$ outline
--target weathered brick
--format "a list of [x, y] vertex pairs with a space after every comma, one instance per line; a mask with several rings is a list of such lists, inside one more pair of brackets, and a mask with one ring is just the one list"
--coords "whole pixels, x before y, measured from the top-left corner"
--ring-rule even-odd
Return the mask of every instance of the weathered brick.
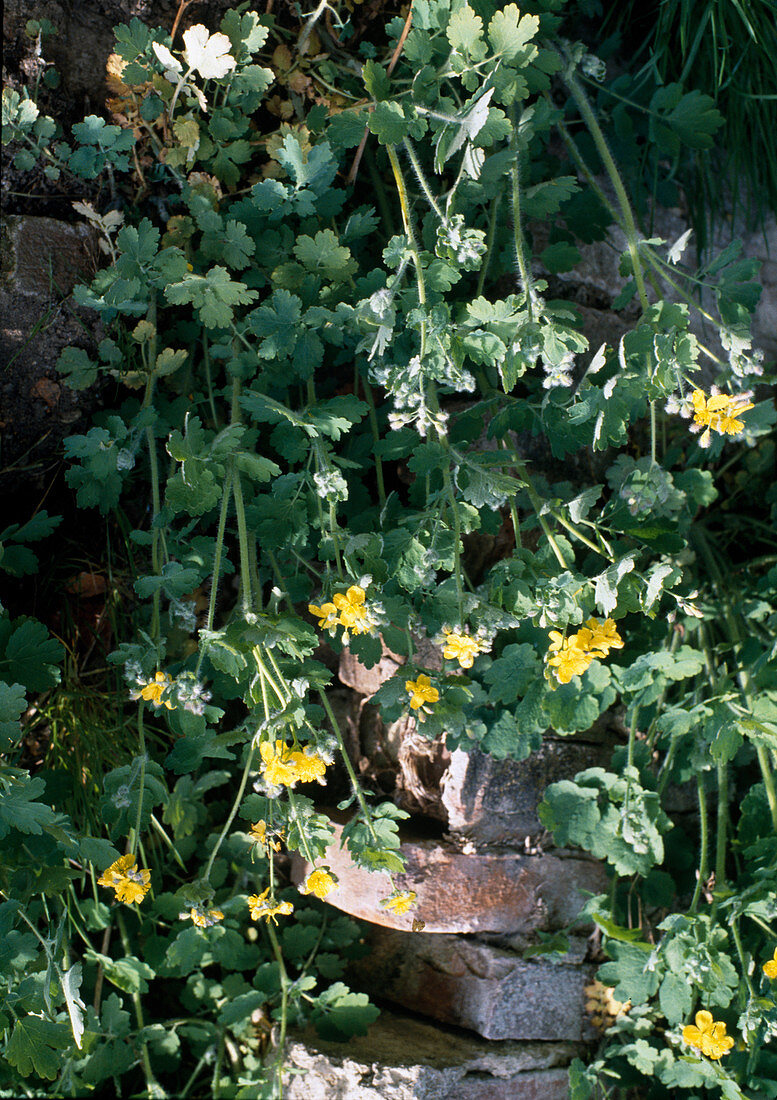
[[[402, 916], [380, 907], [380, 900], [390, 893], [389, 877], [355, 866], [346, 850], [339, 847], [340, 826], [336, 826], [337, 838], [326, 860], [339, 879], [338, 888], [327, 897], [327, 902], [353, 916], [390, 928], [410, 930], [414, 918], [424, 920], [427, 932], [500, 932], [528, 934], [538, 929], [549, 930], [565, 926], [575, 918], [584, 901], [582, 891], [601, 892], [605, 887], [605, 871], [599, 863], [581, 858], [562, 858], [555, 855], [529, 856], [511, 852], [482, 851], [467, 853], [446, 841], [406, 839], [400, 848], [406, 860], [406, 872], [393, 877], [400, 888], [415, 891], [418, 901], [410, 912]], [[295, 855], [292, 868], [293, 880], [299, 884], [311, 868], [301, 857]]]
[[565, 1067], [581, 1048], [575, 1043], [489, 1042], [393, 1012], [384, 1011], [365, 1037], [353, 1037], [347, 1045], [328, 1043], [309, 1033], [293, 1036], [287, 1048], [287, 1065], [300, 1072], [288, 1076], [284, 1094], [291, 1100], [567, 1100], [569, 1076]]
[[442, 1022], [468, 1029], [488, 1039], [509, 1039], [555, 1041], [584, 1041], [593, 1035], [583, 1013], [584, 987], [590, 976], [589, 967], [543, 959], [525, 960], [513, 953], [457, 936], [417, 934], [374, 928], [370, 934], [370, 956], [352, 965], [351, 978], [372, 994]]
[[496, 759], [477, 750], [468, 752], [456, 749], [441, 780], [442, 802], [447, 814], [449, 830], [471, 840], [477, 845], [521, 845], [529, 837], [536, 837], [544, 831], [537, 815], [537, 808], [548, 785], [561, 779], [573, 777], [577, 772], [593, 766], [608, 766], [613, 743], [592, 743], [577, 737], [561, 739], [546, 737], [541, 748], [522, 761]]

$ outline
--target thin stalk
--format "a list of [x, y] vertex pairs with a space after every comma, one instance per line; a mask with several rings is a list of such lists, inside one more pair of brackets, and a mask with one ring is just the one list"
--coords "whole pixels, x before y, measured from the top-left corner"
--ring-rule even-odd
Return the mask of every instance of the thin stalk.
[[[238, 530], [239, 548], [241, 563], [241, 582], [243, 607], [245, 612], [253, 611], [252, 591], [248, 535], [240, 475], [237, 470], [233, 468], [233, 489]], [[257, 601], [260, 597], [257, 592]]]
[[718, 790], [715, 879], [717, 889], [725, 884], [726, 878], [725, 868], [727, 849], [728, 803], [728, 768], [726, 763], [718, 763], [717, 768]]
[[158, 834], [174, 857], [179, 866], [186, 872], [186, 866], [182, 858], [179, 853], [175, 844], [154, 814], [150, 814], [150, 824]]
[[[399, 198], [404, 227], [408, 239], [416, 273], [419, 302], [423, 307], [426, 303], [426, 293], [424, 275], [412, 222], [406, 186], [395, 148], [387, 144], [386, 149], [394, 176]], [[420, 354], [422, 358], [425, 353], [426, 337], [426, 321], [422, 320], [421, 328]]]
[[279, 968], [279, 977], [281, 989], [281, 1015], [277, 1051], [275, 1062], [275, 1070], [277, 1085], [277, 1100], [282, 1100], [283, 1092], [283, 1081], [282, 1077], [288, 1012], [288, 997], [289, 981], [280, 946], [274, 929], [269, 918], [266, 924], [266, 929], [273, 953]]
[[253, 740], [248, 754], [238, 790], [229, 814], [210, 856], [202, 877], [205, 881], [209, 880], [211, 870], [219, 850], [233, 822], [244, 794], [253, 761], [256, 746]]
[[355, 795], [365, 822], [374, 841], [378, 841], [372, 822], [372, 817], [351, 762], [337, 721], [325, 692], [319, 691], [319, 695], [337, 740], [339, 749]]
[[[156, 1080], [152, 1068], [147, 1044], [144, 1038], [140, 1041], [141, 1053], [141, 1061], [146, 1084], [146, 1093], [149, 1098], [155, 1098], [162, 1097], [167, 1095]], [[116, 912], [117, 922], [124, 951], [127, 958], [133, 957], [133, 952], [129, 940], [123, 915], [119, 908]], [[140, 994], [135, 990], [131, 995], [135, 1013], [138, 1030], [142, 1031], [145, 1026]]]
[[371, 387], [367, 381], [363, 379], [363, 386], [368, 406], [368, 414], [375, 447], [373, 454], [375, 466], [378, 495], [381, 511], [386, 507], [386, 496], [382, 461], [377, 451], [377, 446], [380, 440], [374, 397]]
[[499, 208], [502, 197], [501, 191], [492, 201], [489, 213], [488, 227], [486, 241], [486, 252], [480, 269], [475, 293], [475, 297], [479, 297], [483, 291], [488, 270], [490, 263], [494, 242]]
[[138, 704], [138, 729], [140, 764], [139, 791], [135, 824], [129, 839], [129, 850], [134, 857], [136, 856], [140, 833], [140, 827], [144, 793], [146, 762], [147, 758], [143, 719], [145, 703], [141, 698]]
[[623, 215], [628, 250], [632, 263], [632, 269], [643, 311], [647, 311], [649, 305], [639, 251], [639, 243], [640, 237], [626, 190], [593, 110], [584, 91], [573, 73], [569, 71], [564, 75], [564, 80], [587, 126], [596, 146], [598, 153], [613, 186]]
[[[229, 469], [225, 475], [222, 493], [222, 499], [217, 531], [211, 587], [205, 629], [208, 632], [212, 631], [219, 583], [220, 568], [231, 487], [231, 472]], [[201, 645], [194, 677], [198, 676], [206, 650]]]
[[461, 564], [461, 524], [450, 472], [450, 467], [446, 466], [443, 471], [443, 475], [445, 486], [450, 502], [452, 513], [454, 532], [454, 567], [459, 617], [459, 625], [463, 630], [464, 624], [462, 575]]
[[447, 224], [447, 219], [444, 213], [439, 206], [426, 180], [412, 144], [409, 138], [404, 138], [403, 145], [417, 178], [426, 197], [435, 213], [443, 225]]
[[689, 912], [696, 913], [703, 883], [707, 877], [707, 866], [709, 839], [709, 833], [707, 815], [706, 792], [704, 786], [704, 774], [700, 772], [697, 776], [697, 787], [700, 821], [700, 852], [698, 878], [691, 902]]
[[523, 234], [522, 225], [521, 190], [521, 167], [519, 150], [515, 149], [515, 159], [511, 171], [514, 242], [516, 257], [526, 304], [527, 313], [529, 321], [533, 321], [532, 281], [526, 255], [526, 246]]
[[342, 565], [339, 541], [336, 513], [334, 502], [330, 500], [329, 505], [329, 525], [334, 547], [336, 564], [338, 576], [343, 581], [344, 575]]

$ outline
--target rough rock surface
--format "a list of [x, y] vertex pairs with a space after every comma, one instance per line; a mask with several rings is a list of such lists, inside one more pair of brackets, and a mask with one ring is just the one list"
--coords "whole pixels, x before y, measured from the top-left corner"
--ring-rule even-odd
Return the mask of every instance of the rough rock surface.
[[58, 462], [61, 438], [78, 430], [78, 422], [91, 403], [91, 397], [76, 393], [58, 381], [55, 365], [62, 349], [69, 344], [84, 346], [89, 343], [84, 325], [66, 300], [77, 280], [90, 277], [95, 270], [96, 250], [90, 230], [48, 218], [6, 217], [1, 232], [2, 272], [0, 276], [0, 432], [2, 436], [2, 469], [0, 487], [8, 493], [18, 488], [20, 479], [42, 487], [49, 464]]
[[488, 1039], [557, 1042], [579, 1042], [593, 1037], [583, 1012], [584, 986], [590, 977], [589, 968], [573, 961], [554, 962], [541, 958], [525, 961], [520, 955], [462, 937], [393, 931], [376, 928], [370, 935], [370, 956], [351, 965], [351, 975], [368, 993], [445, 1023], [470, 1030]]
[[580, 1050], [573, 1043], [489, 1043], [449, 1029], [433, 1026], [416, 1018], [384, 1011], [366, 1037], [355, 1037], [346, 1044], [327, 1043], [308, 1033], [292, 1037], [288, 1050], [289, 1064], [298, 1072], [288, 1075], [285, 1092], [290, 1100], [565, 1100], [568, 1096], [568, 1074], [565, 1066]]
[[547, 786], [552, 782], [571, 777], [588, 767], [608, 764], [613, 744], [590, 742], [585, 734], [560, 740], [546, 736], [540, 749], [522, 761], [496, 759], [477, 750], [468, 752], [458, 749], [451, 754], [450, 762], [441, 780], [442, 804], [447, 812], [448, 826], [452, 834], [466, 838], [478, 846], [485, 844], [515, 846], [543, 833], [543, 827], [537, 815], [537, 808]]
[[[572, 922], [585, 902], [582, 891], [601, 892], [607, 883], [602, 865], [583, 858], [560, 858], [556, 855], [530, 856], [507, 852], [465, 852], [449, 843], [436, 840], [406, 840], [400, 848], [406, 860], [406, 872], [393, 878], [400, 889], [413, 891], [418, 895], [413, 909], [402, 916], [380, 907], [380, 901], [391, 893], [388, 877], [356, 866], [345, 849], [339, 847], [341, 829], [338, 825], [336, 839], [327, 863], [339, 880], [337, 888], [326, 898], [327, 902], [348, 914], [388, 928], [410, 930], [414, 919], [422, 920], [428, 933], [455, 933], [501, 932], [527, 935], [536, 930], [555, 930]], [[293, 856], [293, 881], [300, 883], [312, 867], [298, 855]]]

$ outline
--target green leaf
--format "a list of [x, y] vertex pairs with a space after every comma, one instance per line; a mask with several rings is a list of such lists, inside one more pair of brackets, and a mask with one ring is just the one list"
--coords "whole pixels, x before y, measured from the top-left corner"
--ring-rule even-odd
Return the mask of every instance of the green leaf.
[[308, 272], [320, 275], [325, 279], [335, 282], [341, 282], [355, 273], [357, 266], [348, 248], [341, 245], [337, 236], [330, 228], [316, 233], [314, 238], [303, 235], [298, 238], [293, 250], [296, 257]]
[[596, 977], [606, 985], [614, 987], [613, 994], [616, 999], [623, 1002], [630, 1000], [635, 1004], [641, 1004], [649, 1000], [657, 991], [662, 968], [651, 954], [647, 954], [639, 947], [624, 943], [607, 943], [607, 952], [615, 956], [613, 960], [600, 967]]
[[379, 1014], [379, 1010], [371, 1004], [366, 994], [352, 992], [343, 983], [337, 982], [320, 994], [310, 1012], [310, 1017], [322, 1039], [343, 1040], [356, 1036], [364, 1036]]
[[475, 61], [482, 60], [486, 54], [486, 48], [483, 38], [483, 21], [473, 10], [469, 5], [465, 5], [452, 15], [446, 31], [446, 35], [453, 50]]
[[45, 626], [37, 620], [20, 618], [15, 620], [12, 627], [8, 620], [0, 621], [0, 674], [6, 682], [18, 681], [29, 691], [44, 691], [59, 682], [61, 672], [57, 666], [62, 659], [63, 652], [60, 643], [50, 637]]
[[374, 111], [369, 115], [368, 127], [382, 145], [395, 145], [401, 142], [410, 133], [410, 125], [400, 105], [394, 101], [378, 103]]
[[661, 1010], [671, 1026], [675, 1026], [685, 1019], [690, 1014], [693, 994], [692, 986], [684, 976], [669, 973], [663, 978], [659, 991], [659, 1002]]
[[557, 242], [546, 247], [540, 254], [540, 259], [545, 268], [552, 274], [570, 271], [581, 262], [581, 254], [577, 247], [567, 242]]
[[519, 9], [515, 4], [510, 4], [495, 13], [488, 27], [488, 35], [493, 51], [509, 64], [519, 61], [525, 64], [536, 50], [527, 51], [526, 47], [539, 31], [539, 18], [534, 15], [525, 15], [521, 17]]
[[562, 780], [549, 786], [538, 808], [538, 815], [544, 827], [553, 833], [556, 844], [561, 847], [572, 845], [585, 846], [599, 822], [601, 817], [598, 805], [598, 791], [589, 787], [581, 787], [571, 780]]
[[4, 775], [0, 772], [0, 838], [6, 837], [12, 828], [29, 835], [40, 835], [45, 827], [52, 824], [58, 819], [51, 807], [35, 800], [45, 792], [46, 782], [39, 776], [32, 778], [22, 773]]
[[579, 185], [577, 179], [571, 176], [562, 176], [536, 184], [526, 189], [524, 203], [525, 215], [530, 218], [546, 218], [550, 215], [557, 213], [563, 203], [579, 190]]
[[32, 1015], [28, 1015], [22, 1019], [17, 1020], [5, 1051], [5, 1056], [9, 1064], [15, 1067], [24, 1078], [34, 1074], [41, 1078], [53, 1080], [59, 1075], [63, 1059], [57, 1052], [67, 1049], [71, 1045], [72, 1037], [68, 1027]]
[[542, 733], [535, 731], [526, 731], [521, 723], [509, 712], [503, 711], [497, 721], [490, 726], [487, 733], [480, 743], [480, 749], [497, 759], [510, 758], [517, 761], [524, 760], [542, 746]]
[[98, 368], [83, 349], [71, 346], [63, 348], [56, 365], [56, 368], [70, 388], [77, 391], [85, 389], [94, 383], [97, 378]]
[[362, 76], [366, 91], [377, 101], [389, 99], [390, 91], [390, 79], [385, 69], [380, 64], [368, 59], [364, 64], [362, 70]]
[[181, 282], [166, 286], [165, 295], [170, 304], [180, 304], [191, 303], [197, 311], [200, 319], [207, 328], [229, 327], [234, 315], [233, 306], [240, 304], [250, 304], [258, 295], [257, 291], [248, 289], [245, 284], [232, 281], [225, 267], [218, 265], [209, 270], [206, 276], [188, 273]]
[[27, 707], [27, 703], [24, 687], [18, 683], [9, 684], [0, 680], [0, 754], [8, 752], [18, 740], [21, 735], [20, 717]]
[[484, 675], [485, 682], [490, 685], [489, 700], [493, 703], [511, 704], [524, 695], [542, 669], [534, 646], [528, 643], [507, 645], [499, 658], [494, 661]]
[[131, 994], [148, 992], [148, 981], [153, 979], [156, 975], [154, 969], [146, 963], [136, 958], [130, 957], [116, 960], [88, 948], [84, 953], [84, 958], [93, 963], [102, 964], [104, 975], [110, 982], [123, 991]]

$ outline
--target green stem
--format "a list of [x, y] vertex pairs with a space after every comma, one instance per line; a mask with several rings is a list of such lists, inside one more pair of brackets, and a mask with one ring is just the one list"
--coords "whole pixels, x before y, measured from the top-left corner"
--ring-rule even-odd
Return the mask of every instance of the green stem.
[[[140, 1040], [141, 1053], [141, 1059], [146, 1085], [146, 1093], [149, 1098], [155, 1098], [162, 1097], [167, 1095], [155, 1079], [149, 1056], [148, 1047], [144, 1038]], [[116, 910], [116, 918], [126, 959], [134, 956], [129, 940], [123, 915], [120, 909]], [[135, 1013], [138, 1030], [142, 1031], [145, 1026], [140, 995], [136, 990], [131, 995]]]
[[403, 143], [404, 147], [411, 164], [426, 197], [435, 213], [443, 225], [447, 224], [447, 218], [439, 206], [426, 180], [412, 144], [408, 138], [404, 138]]
[[274, 1094], [273, 1100], [282, 1100], [283, 1092], [283, 1084], [282, 1073], [283, 1069], [288, 1010], [288, 997], [289, 981], [280, 946], [274, 928], [268, 919], [266, 926], [267, 933], [270, 940], [272, 951], [278, 965], [281, 990], [281, 1014], [277, 1052], [275, 1062], [275, 1072], [278, 1092]]
[[475, 297], [482, 295], [489, 266], [494, 243], [497, 223], [498, 213], [502, 197], [501, 191], [492, 201], [489, 216], [486, 243], [486, 252], [480, 269], [475, 293]]
[[639, 242], [640, 238], [626, 190], [597, 119], [585, 93], [572, 71], [567, 71], [563, 78], [587, 126], [596, 146], [597, 151], [613, 186], [623, 215], [628, 250], [632, 263], [632, 268], [643, 313], [649, 307], [639, 250]]
[[362, 813], [364, 821], [368, 828], [374, 841], [378, 844], [378, 838], [372, 823], [372, 817], [351, 762], [350, 758], [343, 740], [340, 728], [325, 692], [319, 690], [319, 696], [321, 700], [337, 741], [354, 793]]
[[740, 962], [741, 969], [751, 996], [755, 996], [755, 991], [753, 987], [745, 957], [739, 929], [739, 918], [735, 917], [731, 921], [730, 927]]
[[224, 840], [232, 824], [237, 813], [245, 791], [252, 764], [256, 746], [253, 740], [248, 754], [238, 790], [229, 814], [210, 856], [202, 877], [204, 881], [208, 881], [213, 864]]
[[690, 906], [690, 913], [696, 913], [703, 883], [707, 877], [707, 864], [709, 840], [709, 834], [707, 814], [706, 791], [704, 787], [704, 773], [700, 772], [697, 776], [697, 787], [700, 821], [700, 852], [698, 878]]
[[377, 446], [380, 440], [373, 390], [367, 381], [363, 379], [363, 386], [368, 406], [368, 412], [371, 430], [375, 447], [373, 454], [375, 465], [378, 495], [381, 511], [386, 507], [386, 496], [382, 462], [377, 450]]
[[656, 402], [652, 399], [650, 402], [650, 433], [651, 455], [651, 464], [656, 466]]
[[444, 482], [451, 506], [454, 531], [454, 567], [459, 617], [459, 628], [464, 628], [463, 593], [461, 559], [461, 524], [450, 472], [450, 467], [446, 466], [443, 471]]
[[[206, 632], [212, 632], [219, 584], [220, 569], [229, 501], [231, 489], [231, 471], [228, 470], [225, 476], [222, 493], [222, 499], [217, 531], [210, 595], [205, 627]], [[195, 673], [196, 678], [199, 674], [207, 647], [201, 646]]]
[[[248, 534], [240, 475], [238, 470], [233, 468], [233, 489], [238, 530], [239, 548], [241, 563], [241, 582], [243, 607], [245, 612], [253, 611], [252, 590]], [[260, 594], [256, 593], [257, 602], [260, 603]]]
[[725, 884], [726, 878], [725, 866], [726, 862], [727, 846], [728, 804], [728, 766], [724, 763], [718, 763], [717, 768], [718, 790], [715, 879], [717, 890]]
[[145, 704], [143, 700], [139, 700], [138, 707], [138, 727], [140, 766], [139, 788], [137, 809], [134, 828], [129, 839], [131, 853], [135, 858], [140, 835], [140, 827], [143, 802], [147, 756], [144, 729], [144, 710]]
[[515, 252], [524, 294], [529, 322], [533, 320], [533, 292], [532, 281], [526, 255], [526, 247], [522, 227], [521, 188], [521, 172], [520, 153], [516, 147], [515, 152], [515, 159], [511, 171], [513, 222]]
[[[386, 149], [392, 169], [399, 197], [403, 222], [415, 268], [419, 301], [420, 306], [426, 305], [426, 293], [424, 275], [412, 222], [406, 186], [395, 148], [387, 144]], [[425, 355], [426, 335], [426, 320], [421, 323], [420, 357]]]
[[334, 503], [330, 500], [329, 505], [329, 525], [334, 547], [337, 572], [340, 580], [344, 580], [344, 576], [341, 557], [339, 542], [336, 512]]

